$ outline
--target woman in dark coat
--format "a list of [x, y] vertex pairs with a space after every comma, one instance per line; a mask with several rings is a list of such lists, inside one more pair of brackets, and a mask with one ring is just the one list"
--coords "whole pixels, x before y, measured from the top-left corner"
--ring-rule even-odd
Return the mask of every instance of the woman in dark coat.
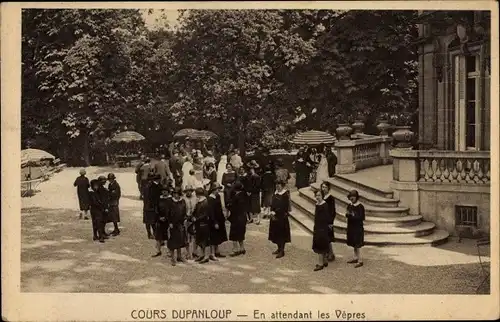
[[303, 150], [300, 150], [297, 155], [297, 158], [295, 162], [296, 181], [296, 185], [297, 189], [308, 187], [310, 183], [309, 182], [311, 169], [311, 164], [305, 159]]
[[333, 177], [335, 174], [335, 167], [337, 163], [337, 158], [332, 150], [332, 148], [331, 147], [327, 147], [326, 150], [326, 156], [327, 160], [329, 177]]
[[209, 163], [207, 166], [207, 170], [205, 176], [209, 181], [210, 179], [210, 185], [217, 181], [217, 172], [214, 163]]
[[263, 209], [264, 214], [264, 218], [268, 218], [269, 216], [272, 199], [275, 189], [275, 176], [273, 171], [269, 163], [265, 168], [261, 180], [261, 187], [262, 195], [261, 202]]
[[76, 178], [74, 183], [74, 187], [77, 187], [77, 194], [79, 202], [79, 206], [80, 210], [79, 218], [82, 219], [82, 216], [86, 220], [88, 220], [88, 212], [90, 208], [90, 196], [89, 192], [90, 184], [89, 180], [86, 176], [85, 177], [86, 173], [85, 169], [80, 169], [80, 176]]
[[314, 219], [313, 237], [312, 248], [315, 253], [319, 255], [319, 261], [314, 270], [315, 271], [322, 270], [323, 268], [328, 266], [327, 256], [329, 252], [330, 239], [331, 221], [331, 217], [330, 210], [328, 205], [325, 201], [323, 195], [321, 191], [316, 191], [315, 195], [317, 203], [316, 203]]
[[277, 245], [278, 249], [272, 254], [276, 254], [276, 258], [280, 258], [285, 255], [284, 250], [285, 244], [291, 242], [291, 237], [290, 226], [288, 217], [291, 209], [290, 198], [290, 193], [285, 187], [286, 183], [282, 181], [278, 181], [276, 185], [277, 189], [273, 196], [271, 208], [271, 219], [269, 227], [269, 240]]
[[157, 253], [151, 257], [159, 257], [162, 253], [161, 248], [165, 243], [168, 239], [168, 223], [167, 218], [171, 203], [171, 197], [169, 189], [167, 187], [161, 186], [161, 194], [160, 199], [158, 203], [158, 220], [156, 223], [155, 235], [156, 243], [156, 247]]
[[222, 177], [223, 192], [224, 198], [225, 207], [230, 210], [231, 194], [232, 196], [233, 185], [235, 184], [237, 177], [237, 175], [232, 166], [230, 163], [227, 163], [226, 168], [226, 170]]
[[365, 219], [365, 210], [363, 205], [359, 201], [359, 194], [357, 190], [353, 190], [348, 194], [348, 198], [351, 203], [347, 207], [347, 211], [346, 215], [347, 219], [347, 245], [353, 247], [355, 257], [347, 263], [355, 263], [356, 268], [363, 266], [363, 262], [361, 258], [360, 252], [360, 248], [364, 246], [364, 231], [363, 222]]
[[143, 203], [144, 201], [143, 212], [143, 222], [145, 225], [149, 239], [154, 239], [155, 232], [156, 228], [156, 224], [159, 218], [159, 202], [161, 193], [161, 189], [160, 182], [162, 176], [158, 175], [151, 174], [147, 177], [151, 179], [144, 187], [143, 192], [144, 190]]
[[246, 217], [247, 201], [247, 197], [243, 189], [243, 185], [238, 181], [234, 186], [234, 193], [231, 200], [230, 204], [231, 206], [230, 211], [230, 215], [228, 219], [231, 225], [230, 226], [229, 240], [233, 241], [233, 252], [229, 255], [232, 257], [242, 255], [244, 255], [246, 252], [244, 245], [246, 230], [247, 219]]
[[120, 222], [119, 201], [121, 194], [121, 190], [120, 186], [116, 180], [116, 176], [112, 173], [109, 173], [108, 176], [109, 185], [108, 183], [109, 199], [110, 206], [109, 209], [109, 214], [107, 222], [112, 222], [114, 226], [114, 230], [111, 233], [111, 235], [116, 236], [120, 234], [120, 231], [118, 226], [118, 222]]
[[247, 191], [249, 192], [249, 210], [252, 221], [255, 217], [255, 222], [258, 226], [260, 223], [260, 216], [261, 210], [260, 199], [261, 181], [261, 177], [257, 173], [258, 164], [253, 160], [249, 165], [250, 170], [250, 174], [247, 180], [248, 187]]
[[237, 175], [237, 179], [236, 181], [240, 183], [243, 187], [245, 201], [245, 205], [244, 209], [248, 223], [252, 223], [253, 221], [250, 215], [250, 185], [249, 176], [247, 173], [246, 168], [243, 166], [238, 169]]
[[205, 190], [202, 188], [197, 188], [195, 191], [198, 201], [195, 207], [193, 214], [193, 218], [195, 221], [195, 234], [196, 244], [202, 249], [202, 254], [196, 261], [202, 264], [207, 263], [209, 259], [206, 249], [209, 245], [210, 241], [210, 221], [208, 205], [208, 201], [205, 195]]
[[105, 214], [107, 210], [107, 205], [99, 194], [98, 191], [100, 187], [100, 182], [97, 180], [92, 180], [90, 183], [92, 190], [89, 194], [90, 216], [91, 214], [93, 233], [93, 241], [99, 240], [99, 242], [104, 243], [107, 238], [104, 229], [105, 221]]
[[330, 221], [328, 225], [332, 227], [329, 232], [330, 243], [329, 244], [328, 261], [335, 261], [335, 255], [333, 251], [333, 247], [332, 243], [335, 241], [334, 234], [333, 226], [336, 215], [335, 199], [330, 192], [331, 188], [330, 183], [325, 181], [320, 185], [320, 190], [325, 201], [328, 206], [330, 215], [329, 219]]
[[213, 182], [211, 186], [209, 191], [208, 202], [210, 218], [211, 225], [210, 236], [211, 254], [209, 258], [212, 259], [218, 257], [222, 258], [226, 257], [220, 253], [219, 249], [219, 245], [228, 240], [225, 223], [226, 220], [223, 213], [222, 207], [222, 203], [220, 195], [221, 187], [217, 182]]
[[167, 214], [167, 220], [169, 227], [169, 231], [167, 243], [167, 247], [169, 248], [171, 256], [171, 262], [174, 267], [176, 264], [176, 258], [174, 252], [177, 251], [177, 261], [184, 262], [186, 261], [182, 258], [182, 248], [186, 247], [186, 240], [185, 221], [187, 218], [187, 212], [186, 201], [182, 197], [182, 191], [180, 187], [177, 187], [174, 191]]

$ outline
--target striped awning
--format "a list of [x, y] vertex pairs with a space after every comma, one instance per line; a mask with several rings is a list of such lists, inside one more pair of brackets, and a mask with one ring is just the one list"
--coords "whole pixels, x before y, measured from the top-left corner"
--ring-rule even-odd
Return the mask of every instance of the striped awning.
[[336, 138], [330, 134], [326, 132], [322, 131], [311, 130], [311, 131], [304, 132], [296, 134], [295, 137], [290, 142], [297, 145], [312, 145], [329, 144], [333, 144], [336, 140]]
[[137, 132], [133, 131], [125, 131], [115, 135], [112, 139], [112, 141], [119, 142], [129, 142], [140, 141], [145, 140], [145, 137]]
[[28, 148], [28, 149], [21, 150], [21, 164], [25, 164], [29, 162], [38, 162], [36, 161], [55, 159], [55, 156], [43, 150], [37, 149]]

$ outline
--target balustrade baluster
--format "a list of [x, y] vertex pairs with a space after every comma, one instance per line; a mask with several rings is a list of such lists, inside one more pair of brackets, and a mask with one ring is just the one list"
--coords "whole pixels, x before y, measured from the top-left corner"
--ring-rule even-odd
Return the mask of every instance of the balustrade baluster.
[[430, 164], [429, 159], [425, 159], [424, 165], [425, 171], [425, 181], [431, 181], [432, 174], [431, 173], [432, 170]]
[[437, 163], [436, 159], [432, 159], [431, 165], [432, 171], [432, 177], [431, 175], [432, 180], [430, 181], [436, 182], [437, 178], [436, 172], [438, 167], [437, 168]]
[[451, 178], [450, 177], [451, 173], [450, 173], [449, 169], [452, 164], [449, 159], [444, 159], [443, 162], [444, 169], [443, 172], [443, 182], [451, 182]]
[[485, 181], [483, 181], [484, 177], [483, 169], [484, 165], [484, 160], [476, 160], [477, 164], [477, 177], [478, 181], [476, 182], [481, 183]]
[[452, 173], [452, 182], [458, 182], [458, 177], [459, 173], [458, 168], [458, 164], [459, 160], [453, 160], [453, 169], [451, 175]]
[[474, 170], [473, 163], [471, 160], [467, 160], [467, 169], [468, 169], [466, 177], [466, 181], [470, 183], [474, 183], [475, 172]]
[[485, 163], [485, 182], [488, 183], [490, 182], [490, 160], [487, 160]]
[[419, 181], [426, 181], [426, 176], [425, 163], [425, 159], [420, 159], [419, 179]]
[[442, 173], [442, 159], [437, 159], [436, 164], [436, 182], [442, 182], [442, 177], [441, 179]]
[[459, 171], [458, 182], [462, 182], [465, 181], [466, 172], [465, 171], [465, 167], [462, 161], [462, 160], [459, 159], [458, 163], [457, 161], [457, 170]]

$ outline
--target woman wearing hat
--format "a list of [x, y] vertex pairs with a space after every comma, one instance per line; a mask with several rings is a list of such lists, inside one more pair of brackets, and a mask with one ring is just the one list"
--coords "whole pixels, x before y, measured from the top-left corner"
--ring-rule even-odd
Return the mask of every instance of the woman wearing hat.
[[214, 163], [209, 163], [207, 166], [205, 174], [205, 178], [209, 180], [211, 185], [216, 182], [217, 182], [217, 174]]
[[222, 181], [224, 196], [224, 200], [225, 206], [228, 210], [230, 207], [231, 198], [233, 187], [234, 183], [235, 184], [237, 177], [237, 175], [233, 168], [233, 166], [229, 163], [227, 163], [225, 172], [224, 173], [222, 177]]
[[161, 188], [160, 184], [161, 176], [150, 173], [148, 177], [150, 181], [144, 188], [143, 222], [145, 225], [148, 237], [148, 239], [154, 239], [155, 232], [159, 214], [159, 203], [161, 192]]
[[90, 181], [90, 185], [92, 190], [89, 194], [90, 216], [91, 214], [93, 233], [93, 241], [99, 240], [99, 242], [104, 243], [104, 241], [107, 237], [104, 230], [104, 226], [105, 224], [104, 219], [105, 213], [107, 210], [107, 205], [101, 197], [99, 190], [101, 186], [99, 180], [95, 179]]
[[302, 189], [300, 188], [308, 187], [310, 183], [309, 183], [311, 168], [311, 164], [306, 160], [305, 155], [304, 148], [301, 148], [297, 154], [297, 158], [294, 165], [295, 166], [296, 178], [296, 185], [297, 189]]
[[168, 239], [168, 223], [167, 218], [170, 208], [172, 196], [170, 194], [169, 188], [161, 186], [161, 192], [160, 199], [158, 203], [158, 220], [156, 223], [155, 235], [156, 243], [156, 249], [157, 253], [151, 257], [159, 257], [162, 253], [161, 248], [165, 243]]
[[172, 264], [174, 267], [176, 263], [175, 251], [177, 251], [177, 261], [183, 262], [185, 261], [182, 257], [182, 248], [186, 247], [186, 241], [185, 222], [187, 215], [186, 201], [182, 197], [182, 191], [180, 187], [177, 187], [174, 191], [167, 214], [167, 220], [169, 227], [169, 231], [167, 245], [170, 251]]
[[350, 204], [347, 207], [347, 211], [346, 215], [347, 219], [347, 245], [354, 248], [354, 259], [348, 261], [348, 263], [355, 263], [356, 268], [363, 266], [363, 264], [360, 253], [360, 249], [364, 244], [364, 231], [363, 222], [365, 219], [365, 210], [363, 205], [359, 201], [359, 194], [357, 190], [352, 190], [348, 195], [348, 199], [350, 200]]
[[268, 239], [278, 246], [277, 250], [272, 254], [276, 254], [276, 258], [280, 258], [285, 255], [284, 248], [285, 248], [285, 244], [291, 242], [291, 237], [290, 226], [288, 216], [291, 208], [290, 199], [290, 194], [286, 187], [286, 183], [282, 181], [278, 181], [276, 184], [276, 190], [273, 196], [271, 207], [271, 220], [269, 226], [269, 232]]
[[210, 241], [210, 219], [208, 211], [208, 202], [205, 196], [205, 190], [202, 188], [197, 188], [195, 191], [198, 201], [195, 207], [193, 214], [193, 218], [195, 221], [196, 244], [202, 249], [202, 255], [196, 260], [202, 264], [207, 263], [209, 260], [206, 249], [209, 245]]
[[233, 253], [229, 255], [232, 257], [242, 255], [246, 253], [244, 245], [246, 230], [247, 219], [246, 215], [247, 207], [247, 197], [245, 194], [243, 186], [240, 182], [236, 182], [233, 187], [234, 193], [231, 198], [230, 203], [230, 214], [227, 220], [231, 223], [230, 227], [229, 240], [233, 241]]
[[216, 257], [226, 257], [220, 253], [219, 249], [219, 245], [228, 240], [227, 235], [225, 224], [226, 219], [225, 219], [222, 208], [222, 203], [220, 195], [221, 189], [222, 188], [217, 182], [213, 182], [211, 186], [209, 191], [208, 202], [208, 206], [211, 224], [210, 236], [211, 254], [210, 260]]
[[249, 210], [252, 220], [255, 220], [255, 222], [258, 226], [260, 223], [260, 217], [261, 209], [260, 200], [261, 178], [257, 173], [257, 170], [259, 167], [256, 161], [252, 160], [249, 165], [250, 173], [247, 181], [248, 185], [249, 199]]
[[108, 188], [110, 199], [110, 204], [109, 211], [108, 222], [112, 222], [114, 226], [114, 230], [111, 233], [111, 235], [116, 236], [120, 234], [120, 231], [118, 226], [118, 222], [120, 222], [119, 204], [119, 200], [121, 196], [121, 190], [120, 186], [116, 180], [116, 176], [112, 173], [108, 173], [108, 182], [109, 180]]
[[322, 270], [323, 268], [328, 266], [327, 256], [329, 252], [330, 238], [330, 210], [328, 204], [326, 203], [321, 190], [315, 192], [316, 201], [317, 201], [315, 208], [314, 220], [313, 237], [312, 248], [315, 253], [319, 255], [319, 263], [315, 266], [314, 271]]
[[77, 193], [79, 204], [80, 211], [79, 218], [82, 219], [82, 216], [86, 220], [88, 220], [88, 214], [90, 207], [90, 197], [89, 192], [90, 184], [89, 180], [86, 176], [86, 170], [81, 168], [80, 172], [80, 176], [76, 178], [74, 183], [74, 187], [77, 187]]
[[329, 182], [325, 180], [320, 187], [320, 191], [328, 207], [329, 211], [329, 221], [328, 225], [332, 228], [329, 231], [329, 240], [330, 238], [328, 257], [328, 261], [335, 261], [335, 255], [333, 251], [333, 244], [335, 240], [333, 226], [336, 215], [335, 199], [331, 193], [331, 187]]

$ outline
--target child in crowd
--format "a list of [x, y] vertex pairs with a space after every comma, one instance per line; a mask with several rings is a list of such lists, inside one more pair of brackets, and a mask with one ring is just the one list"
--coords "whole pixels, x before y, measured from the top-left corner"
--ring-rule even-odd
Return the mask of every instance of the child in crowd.
[[363, 222], [365, 219], [365, 210], [363, 205], [359, 201], [359, 194], [357, 190], [352, 190], [348, 195], [348, 199], [350, 200], [350, 204], [347, 207], [347, 211], [346, 215], [347, 219], [347, 245], [353, 247], [354, 251], [354, 259], [348, 261], [348, 263], [356, 263], [355, 268], [363, 266], [363, 263], [360, 252], [361, 247], [363, 247], [364, 243], [364, 231]]

